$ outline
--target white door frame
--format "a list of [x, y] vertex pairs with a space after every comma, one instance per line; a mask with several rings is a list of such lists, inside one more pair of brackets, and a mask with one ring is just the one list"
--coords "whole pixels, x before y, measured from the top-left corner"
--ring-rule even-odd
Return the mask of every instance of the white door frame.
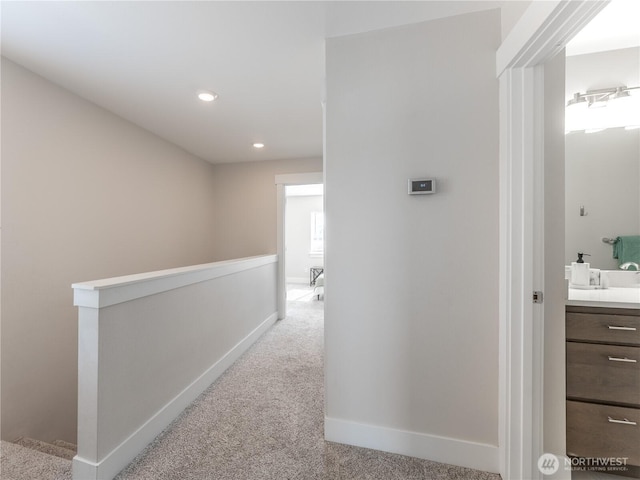
[[313, 172], [311, 173], [283, 174], [275, 176], [275, 182], [277, 189], [277, 251], [278, 259], [277, 282], [277, 300], [278, 320], [286, 318], [286, 280], [285, 257], [285, 210], [286, 204], [285, 187], [288, 185], [301, 185], [324, 184], [323, 172]]
[[543, 452], [543, 353], [544, 313], [543, 304], [533, 304], [533, 290], [544, 291], [544, 198], [544, 173], [543, 64], [562, 50], [568, 41], [605, 7], [609, 0], [556, 0], [544, 2], [533, 2], [497, 51], [496, 60], [500, 89], [500, 318], [499, 423], [500, 473], [504, 479], [539, 479], [541, 475], [537, 468], [537, 460]]

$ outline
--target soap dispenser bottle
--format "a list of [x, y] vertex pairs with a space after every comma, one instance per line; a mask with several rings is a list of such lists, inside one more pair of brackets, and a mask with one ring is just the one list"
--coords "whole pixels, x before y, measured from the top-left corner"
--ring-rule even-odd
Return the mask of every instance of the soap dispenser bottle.
[[590, 283], [590, 263], [585, 263], [583, 257], [585, 256], [589, 256], [591, 255], [579, 252], [577, 261], [571, 263], [571, 282], [572, 286], [579, 287], [588, 287]]

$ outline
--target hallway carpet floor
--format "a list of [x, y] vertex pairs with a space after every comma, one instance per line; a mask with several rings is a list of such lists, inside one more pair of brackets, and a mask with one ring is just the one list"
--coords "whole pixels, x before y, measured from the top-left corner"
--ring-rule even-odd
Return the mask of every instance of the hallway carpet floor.
[[363, 480], [443, 480], [454, 479], [477, 480], [500, 480], [498, 475], [387, 453], [328, 442], [323, 439], [324, 410], [323, 349], [323, 302], [289, 302], [288, 316], [268, 331], [232, 366], [191, 405], [125, 469], [116, 478], [122, 480]]

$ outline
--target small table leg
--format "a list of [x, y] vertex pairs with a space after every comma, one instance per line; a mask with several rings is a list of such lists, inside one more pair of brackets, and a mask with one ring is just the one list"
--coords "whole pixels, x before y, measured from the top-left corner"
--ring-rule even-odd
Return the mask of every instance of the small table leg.
[[310, 286], [314, 286], [319, 275], [323, 274], [323, 267], [311, 267], [310, 270]]

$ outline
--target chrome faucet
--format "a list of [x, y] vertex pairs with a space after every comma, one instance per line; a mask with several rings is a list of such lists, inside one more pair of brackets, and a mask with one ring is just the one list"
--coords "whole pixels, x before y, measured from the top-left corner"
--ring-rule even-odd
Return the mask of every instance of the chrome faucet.
[[620, 265], [619, 268], [623, 270], [627, 270], [630, 268], [628, 267], [634, 266], [636, 271], [638, 271], [640, 270], [640, 266], [638, 263], [634, 262], [627, 262]]

